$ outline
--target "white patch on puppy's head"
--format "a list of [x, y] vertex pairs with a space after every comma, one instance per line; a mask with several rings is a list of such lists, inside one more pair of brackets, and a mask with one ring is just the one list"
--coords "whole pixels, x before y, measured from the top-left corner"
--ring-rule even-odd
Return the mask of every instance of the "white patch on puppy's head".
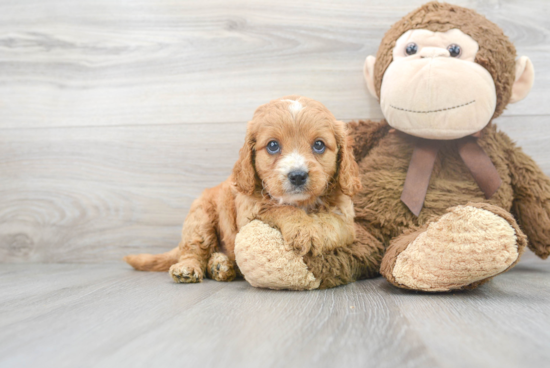
[[296, 118], [297, 115], [303, 108], [302, 104], [299, 101], [295, 100], [284, 99], [280, 101], [291, 102], [291, 103], [289, 106], [289, 110], [294, 118]]

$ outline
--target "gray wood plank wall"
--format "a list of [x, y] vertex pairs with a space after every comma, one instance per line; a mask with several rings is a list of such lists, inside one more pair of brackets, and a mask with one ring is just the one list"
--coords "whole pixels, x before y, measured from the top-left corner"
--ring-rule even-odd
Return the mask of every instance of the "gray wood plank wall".
[[[362, 65], [366, 56], [376, 52], [381, 37], [393, 22], [425, 1], [421, 0], [244, 1], [110, 0], [3, 0], [0, 4], [0, 262], [90, 262], [113, 261], [130, 252], [165, 251], [177, 244], [181, 225], [191, 203], [203, 189], [223, 181], [230, 172], [243, 139], [246, 123], [258, 105], [287, 94], [300, 94], [320, 100], [341, 120], [383, 117], [375, 100], [369, 96], [362, 78]], [[500, 25], [515, 43], [519, 54], [531, 57], [537, 73], [535, 88], [525, 101], [510, 106], [497, 123], [535, 157], [546, 173], [550, 174], [550, 70], [548, 59], [550, 48], [550, 2], [543, 0], [454, 0], [456, 4], [475, 8]]]

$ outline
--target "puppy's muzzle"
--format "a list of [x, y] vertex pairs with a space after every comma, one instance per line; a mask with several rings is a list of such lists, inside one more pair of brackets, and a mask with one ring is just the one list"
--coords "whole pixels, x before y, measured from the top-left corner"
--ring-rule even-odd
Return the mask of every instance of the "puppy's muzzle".
[[288, 179], [292, 185], [296, 187], [300, 187], [304, 185], [306, 182], [308, 177], [308, 173], [304, 171], [293, 171], [288, 174]]

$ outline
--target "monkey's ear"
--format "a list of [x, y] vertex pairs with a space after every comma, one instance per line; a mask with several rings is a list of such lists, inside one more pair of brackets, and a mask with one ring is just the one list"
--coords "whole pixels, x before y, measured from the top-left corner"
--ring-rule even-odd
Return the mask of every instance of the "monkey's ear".
[[373, 56], [368, 56], [365, 61], [363, 72], [367, 87], [370, 93], [374, 98], [378, 99], [378, 96], [375, 89], [374, 82], [374, 67], [376, 60], [377, 59]]
[[514, 103], [520, 101], [527, 96], [531, 89], [533, 85], [534, 81], [534, 68], [529, 58], [525, 56], [523, 56], [516, 60], [515, 79], [512, 89], [512, 93], [510, 103]]

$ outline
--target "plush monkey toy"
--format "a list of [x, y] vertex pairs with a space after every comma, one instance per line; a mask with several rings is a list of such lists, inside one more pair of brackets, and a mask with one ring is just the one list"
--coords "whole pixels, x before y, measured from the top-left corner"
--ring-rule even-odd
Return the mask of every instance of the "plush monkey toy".
[[[357, 240], [354, 244], [355, 253], [347, 256], [328, 254], [323, 260], [303, 258], [308, 268], [320, 282], [320, 287], [334, 286], [380, 273], [392, 284], [402, 288], [435, 292], [474, 288], [513, 267], [527, 246], [541, 258], [546, 259], [550, 252], [550, 181], [531, 159], [491, 122], [502, 113], [508, 103], [520, 102], [531, 89], [534, 78], [533, 66], [527, 57], [516, 58], [515, 48], [499, 27], [472, 10], [444, 3], [430, 2], [409, 14], [393, 25], [383, 38], [376, 57], [366, 58], [364, 73], [369, 91], [379, 100], [386, 120], [378, 123], [370, 121], [353, 122], [348, 125], [355, 139], [355, 157], [359, 164], [363, 189], [354, 199], [356, 215]], [[252, 228], [241, 230], [248, 240], [262, 235]], [[288, 287], [282, 281], [280, 288]]]

